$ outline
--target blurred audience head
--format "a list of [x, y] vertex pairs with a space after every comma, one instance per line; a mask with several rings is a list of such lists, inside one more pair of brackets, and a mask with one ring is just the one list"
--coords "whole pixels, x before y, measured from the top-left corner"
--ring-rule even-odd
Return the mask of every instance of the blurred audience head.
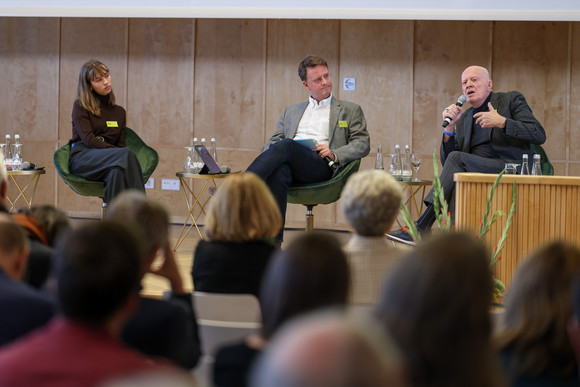
[[6, 198], [7, 192], [7, 180], [8, 176], [3, 157], [4, 156], [0, 155], [0, 204], [3, 204]]
[[494, 385], [495, 372], [490, 338], [491, 328], [489, 309], [492, 298], [492, 275], [486, 250], [483, 245], [467, 234], [459, 233], [446, 233], [434, 237], [419, 245], [403, 258], [387, 277], [381, 298], [375, 312], [394, 339], [403, 353], [410, 368], [411, 379], [413, 386], [485, 386]]
[[107, 208], [106, 218], [118, 222], [130, 222], [133, 229], [137, 232], [144, 256], [144, 260], [149, 260], [156, 255], [158, 249], [165, 247], [168, 239], [169, 214], [161, 204], [152, 199], [147, 198], [143, 192], [132, 190], [127, 190], [118, 195]]
[[262, 334], [268, 340], [280, 326], [291, 318], [320, 308], [346, 305], [349, 288], [349, 270], [346, 258], [337, 239], [329, 235], [315, 232], [304, 233], [288, 244], [287, 248], [275, 254], [267, 270], [262, 284], [260, 298], [263, 322]]
[[208, 207], [205, 223], [205, 227], [208, 240], [240, 242], [259, 239], [271, 239], [277, 234], [282, 224], [282, 219], [279, 208], [266, 184], [256, 174], [248, 173], [233, 174], [227, 177], [218, 188]]
[[43, 229], [49, 246], [54, 247], [58, 240], [62, 236], [71, 229], [70, 219], [65, 212], [50, 205], [38, 205], [30, 208], [30, 213], [39, 223]]
[[254, 387], [379, 387], [404, 386], [404, 366], [399, 352], [391, 340], [370, 320], [355, 320], [340, 314], [326, 312], [313, 314], [292, 321], [277, 334], [259, 359], [254, 369], [250, 384]]
[[533, 252], [519, 267], [505, 296], [504, 311], [500, 323], [500, 330], [497, 336], [497, 343], [500, 349], [508, 349], [513, 352], [509, 368], [509, 372], [530, 376], [539, 374], [547, 370], [555, 358], [562, 367], [561, 372], [566, 373], [574, 372], [576, 363], [567, 328], [571, 316], [572, 294], [574, 281], [580, 273], [580, 252], [576, 247], [560, 242], [553, 242]]
[[388, 174], [381, 171], [369, 170], [365, 170], [352, 175], [347, 182], [341, 196], [345, 215], [348, 221], [354, 229], [357, 234], [364, 236], [380, 236], [389, 230], [399, 212], [401, 205], [402, 197], [400, 185]]
[[0, 213], [0, 266], [5, 273], [13, 280], [18, 281], [22, 280], [26, 267], [29, 251], [28, 240], [23, 230], [8, 214]]
[[62, 239], [57, 248], [55, 255], [58, 286], [58, 296], [63, 314], [70, 319], [89, 325], [102, 326], [106, 324], [120, 312], [126, 312], [128, 318], [137, 296], [141, 267], [141, 259], [137, 239], [127, 226], [119, 223], [108, 221], [87, 224], [73, 230]]

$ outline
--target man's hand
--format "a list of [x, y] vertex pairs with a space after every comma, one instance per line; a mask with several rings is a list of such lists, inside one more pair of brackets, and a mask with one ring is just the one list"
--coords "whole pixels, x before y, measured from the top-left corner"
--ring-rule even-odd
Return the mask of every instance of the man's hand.
[[445, 130], [450, 133], [454, 133], [455, 131], [455, 125], [457, 121], [461, 115], [462, 109], [463, 108], [455, 104], [453, 104], [444, 109], [442, 113], [442, 119], [444, 120], [448, 117], [451, 121], [447, 127], [446, 126]]
[[174, 254], [173, 250], [170, 246], [168, 241], [163, 251], [163, 261], [160, 267], [156, 269], [149, 268], [149, 272], [156, 275], [166, 278], [170, 281], [172, 289], [173, 294], [179, 295], [184, 294], [183, 286], [183, 282], [176, 263]]
[[491, 128], [496, 127], [501, 128], [505, 128], [506, 118], [500, 115], [497, 112], [489, 102], [488, 103], [489, 112], [481, 112], [474, 114], [474, 118], [476, 118], [476, 124], [479, 124], [483, 128]]
[[326, 144], [317, 144], [316, 149], [315, 147], [314, 151], [318, 152], [321, 158], [328, 157], [332, 160], [335, 161], [335, 156], [334, 154]]

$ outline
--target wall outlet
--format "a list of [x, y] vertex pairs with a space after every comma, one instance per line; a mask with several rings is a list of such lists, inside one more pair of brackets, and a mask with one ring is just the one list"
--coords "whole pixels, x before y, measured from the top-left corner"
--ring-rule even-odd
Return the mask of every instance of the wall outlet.
[[161, 189], [164, 190], [180, 191], [180, 186], [179, 179], [162, 179], [162, 184]]
[[149, 178], [146, 184], [144, 185], [145, 189], [149, 189], [152, 190], [154, 189], [154, 178]]

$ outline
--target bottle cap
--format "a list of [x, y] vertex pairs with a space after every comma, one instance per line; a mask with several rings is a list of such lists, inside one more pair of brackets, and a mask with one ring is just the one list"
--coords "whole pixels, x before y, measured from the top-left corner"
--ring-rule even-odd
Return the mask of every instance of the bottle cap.
[[201, 142], [206, 142], [206, 139], [205, 138], [201, 138]]
[[534, 154], [533, 158], [536, 159], [540, 159], [541, 158], [540, 154]]
[[211, 138], [210, 140], [211, 142], [215, 142], [217, 140], [215, 138]]
[[523, 154], [522, 157], [524, 158], [528, 158], [528, 154]]

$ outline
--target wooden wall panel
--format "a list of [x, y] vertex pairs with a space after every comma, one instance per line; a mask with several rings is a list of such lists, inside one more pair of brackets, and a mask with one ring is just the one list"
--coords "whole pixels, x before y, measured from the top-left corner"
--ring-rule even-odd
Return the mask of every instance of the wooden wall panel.
[[[413, 39], [413, 21], [346, 21], [341, 23], [340, 38], [340, 75], [334, 87], [340, 88], [341, 98], [361, 105], [367, 120], [367, 126], [371, 139], [371, 151], [375, 157], [378, 144], [382, 145], [385, 152], [393, 152], [395, 144], [412, 144], [413, 123], [411, 119], [412, 115]], [[356, 91], [341, 90], [344, 77], [356, 77]], [[365, 36], [363, 45], [360, 38]]]
[[0, 63], [3, 91], [0, 96], [0, 115], [2, 119], [0, 130], [2, 135], [20, 133], [24, 143], [27, 139], [42, 140], [52, 140], [56, 139], [57, 112], [54, 108], [58, 95], [58, 78], [59, 30], [60, 24], [58, 19], [31, 18], [0, 18]]
[[565, 160], [567, 144], [566, 138], [567, 91], [568, 80], [567, 76], [568, 68], [568, 35], [569, 23], [541, 22], [497, 22], [494, 27], [493, 50], [493, 68], [494, 90], [502, 91], [517, 90], [523, 93], [535, 116], [543, 125], [546, 131], [547, 137], [544, 147], [549, 157], [555, 160]]
[[[569, 108], [569, 121], [567, 124], [567, 143], [569, 147], [568, 155], [570, 160], [580, 161], [580, 105], [578, 102], [580, 99], [580, 22], [575, 22], [571, 24], [571, 63], [569, 89], [569, 97], [570, 101]], [[576, 166], [573, 171], [569, 171], [570, 175], [580, 175], [580, 166]]]

